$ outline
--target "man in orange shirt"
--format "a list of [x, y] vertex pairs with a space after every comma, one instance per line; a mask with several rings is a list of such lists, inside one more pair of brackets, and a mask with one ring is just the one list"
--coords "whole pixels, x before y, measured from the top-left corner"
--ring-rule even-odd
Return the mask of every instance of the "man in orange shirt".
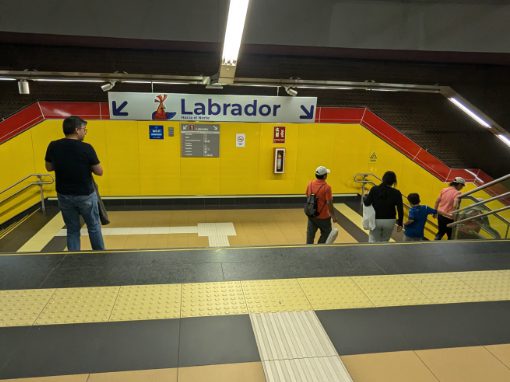
[[321, 234], [317, 244], [325, 243], [332, 229], [332, 225], [331, 220], [336, 223], [336, 219], [334, 214], [333, 199], [331, 186], [326, 183], [326, 180], [330, 170], [323, 166], [318, 166], [315, 172], [316, 179], [310, 182], [307, 188], [306, 193], [307, 197], [312, 193], [316, 195], [317, 201], [317, 216], [313, 217], [308, 217], [307, 236], [307, 244], [313, 244], [317, 230], [320, 230]]
[[465, 180], [461, 177], [455, 177], [448, 187], [442, 189], [438, 198], [436, 201], [434, 209], [438, 210], [438, 232], [434, 240], [441, 240], [446, 232], [449, 241], [452, 237], [452, 228], [448, 227], [447, 225], [453, 222], [453, 211], [458, 208], [458, 198], [461, 194], [461, 190], [465, 185]]

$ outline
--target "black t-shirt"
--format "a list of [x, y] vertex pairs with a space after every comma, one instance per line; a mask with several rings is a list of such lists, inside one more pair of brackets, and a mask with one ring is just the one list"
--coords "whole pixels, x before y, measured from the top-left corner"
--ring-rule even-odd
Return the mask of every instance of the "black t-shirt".
[[64, 138], [59, 140], [50, 142], [46, 152], [45, 160], [53, 165], [56, 175], [56, 189], [59, 194], [68, 195], [89, 195], [94, 191], [92, 183], [91, 166], [99, 164], [99, 160], [95, 151], [91, 145], [78, 140]]
[[372, 205], [376, 213], [376, 219], [392, 219], [396, 218], [396, 209], [398, 213], [397, 224], [402, 226], [403, 220], [403, 204], [401, 192], [396, 189], [383, 184], [372, 187], [369, 193], [364, 201], [365, 206]]

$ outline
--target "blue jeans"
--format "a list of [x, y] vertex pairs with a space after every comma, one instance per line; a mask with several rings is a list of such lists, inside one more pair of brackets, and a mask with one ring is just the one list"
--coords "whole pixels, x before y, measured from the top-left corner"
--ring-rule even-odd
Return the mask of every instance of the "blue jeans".
[[67, 230], [67, 247], [69, 251], [80, 251], [80, 231], [81, 227], [80, 218], [81, 214], [87, 226], [90, 241], [92, 249], [97, 250], [104, 250], [105, 248], [101, 231], [101, 226], [99, 217], [98, 202], [97, 195], [95, 192], [89, 195], [68, 195], [58, 194], [58, 202]]

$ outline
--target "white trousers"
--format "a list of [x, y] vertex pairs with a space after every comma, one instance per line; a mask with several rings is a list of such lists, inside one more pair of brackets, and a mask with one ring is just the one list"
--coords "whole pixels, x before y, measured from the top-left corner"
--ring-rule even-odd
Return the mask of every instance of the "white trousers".
[[369, 243], [382, 242], [386, 242], [390, 239], [394, 229], [395, 225], [396, 219], [376, 219], [376, 229], [369, 231]]

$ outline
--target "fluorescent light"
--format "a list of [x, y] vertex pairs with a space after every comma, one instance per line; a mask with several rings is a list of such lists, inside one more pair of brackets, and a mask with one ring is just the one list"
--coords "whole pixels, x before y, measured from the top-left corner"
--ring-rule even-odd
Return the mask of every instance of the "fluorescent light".
[[495, 135], [503, 142], [508, 146], [510, 147], [510, 138], [506, 137], [507, 136], [500, 134]]
[[222, 58], [222, 63], [230, 65], [236, 65], [243, 33], [249, 0], [230, 0], [229, 10], [226, 30]]
[[5, 77], [0, 77], [0, 81], [14, 81], [17, 79], [13, 78]]
[[37, 79], [33, 79], [33, 81], [42, 82], [74, 82], [91, 83], [95, 83], [104, 82], [103, 80], [93, 79], [60, 79], [54, 78], [56, 79], [50, 78], [41, 78]]
[[487, 128], [491, 128], [491, 126], [480, 117], [467, 107], [454, 97], [447, 98], [465, 113], [480, 124], [481, 125]]
[[120, 82], [124, 83], [137, 84], [151, 84], [151, 81], [143, 80], [123, 80]]

